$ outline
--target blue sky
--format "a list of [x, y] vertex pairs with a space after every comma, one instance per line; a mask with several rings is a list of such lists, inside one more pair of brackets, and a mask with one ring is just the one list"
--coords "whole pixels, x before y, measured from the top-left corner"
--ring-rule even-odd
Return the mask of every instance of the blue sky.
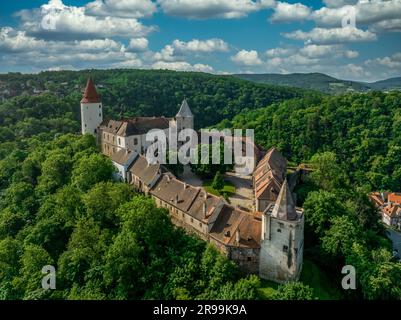
[[29, 0], [9, 1], [1, 0], [0, 19], [0, 72], [38, 72], [44, 70], [73, 70], [91, 68], [144, 68], [200, 71], [220, 74], [233, 73], [271, 73], [322, 72], [339, 78], [366, 81], [372, 81], [401, 75], [401, 0], [339, 0], [289, 1], [261, 0], [94, 0], [90, 1], [74, 0]]

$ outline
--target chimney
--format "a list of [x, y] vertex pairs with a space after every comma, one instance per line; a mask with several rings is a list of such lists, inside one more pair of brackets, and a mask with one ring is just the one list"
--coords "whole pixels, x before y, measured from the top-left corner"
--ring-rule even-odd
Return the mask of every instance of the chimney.
[[177, 194], [175, 198], [175, 201], [177, 205], [179, 200], [178, 194]]
[[205, 201], [203, 204], [203, 213], [206, 218], [207, 210], [207, 206]]
[[167, 182], [170, 182], [170, 177], [168, 173], [166, 176]]
[[184, 182], [184, 191], [187, 187], [187, 183]]
[[240, 241], [240, 231], [239, 227], [236, 231], [236, 242], [239, 243]]

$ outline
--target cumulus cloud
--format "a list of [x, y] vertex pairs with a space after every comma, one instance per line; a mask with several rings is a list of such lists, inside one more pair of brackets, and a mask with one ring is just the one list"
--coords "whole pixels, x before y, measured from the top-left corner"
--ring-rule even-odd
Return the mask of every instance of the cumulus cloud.
[[[39, 38], [56, 40], [77, 39], [86, 39], [116, 37], [140, 37], [146, 35], [155, 30], [155, 27], [149, 27], [145, 26], [136, 19], [128, 19], [111, 16], [104, 17], [90, 16], [86, 14], [84, 7], [66, 6], [59, 0], [50, 0], [48, 4], [41, 7], [41, 9], [25, 10], [20, 11], [17, 15], [21, 20], [21, 29], [25, 31], [29, 34]], [[48, 28], [48, 24], [42, 23], [49, 19], [51, 28]]]
[[342, 7], [342, 6], [350, 4], [351, 5], [355, 4], [359, 1], [357, 0], [323, 0], [323, 3], [328, 7], [335, 8]]
[[142, 37], [141, 38], [137, 38], [131, 39], [128, 48], [129, 50], [135, 52], [142, 52], [148, 49], [148, 46], [149, 42], [146, 38]]
[[227, 43], [221, 39], [213, 38], [214, 39], [202, 40], [194, 39], [188, 42], [178, 40], [174, 40], [172, 45], [177, 51], [184, 52], [226, 52], [230, 49]]
[[3, 61], [7, 61], [7, 65], [24, 66], [28, 68], [35, 67], [39, 69], [46, 69], [61, 65], [68, 65], [77, 68], [84, 66], [96, 66], [100, 67], [107, 66], [112, 66], [117, 63], [131, 61], [136, 61], [136, 65], [140, 65], [139, 60], [135, 53], [127, 52], [123, 44], [114, 40], [110, 39], [75, 40], [71, 41], [47, 41], [29, 36], [25, 31], [18, 31], [10, 27], [0, 28], [0, 55]]
[[257, 66], [262, 64], [263, 63], [261, 59], [260, 59], [257, 51], [253, 50], [248, 51], [246, 50], [241, 50], [235, 55], [231, 57], [231, 60], [236, 64], [242, 66]]
[[299, 3], [292, 4], [284, 2], [278, 2], [274, 10], [274, 12], [270, 19], [271, 22], [290, 22], [308, 19], [311, 14], [311, 9], [303, 4]]
[[244, 17], [253, 12], [273, 6], [275, 2], [274, 0], [158, 0], [159, 5], [166, 14], [191, 19], [199, 19], [222, 18], [228, 19]]
[[188, 55], [192, 55], [205, 54], [215, 52], [225, 52], [229, 51], [229, 45], [225, 41], [215, 38], [203, 40], [194, 39], [188, 42], [186, 42], [176, 39], [172, 43], [167, 45], [159, 52], [154, 55], [154, 59], [158, 61], [160, 60], [167, 61], [174, 61], [182, 59]]
[[192, 65], [189, 63], [184, 61], [176, 62], [171, 62], [159, 61], [154, 63], [151, 67], [154, 69], [163, 69], [179, 71], [193, 71], [209, 73], [213, 73], [214, 71], [212, 67], [208, 65], [202, 64], [196, 64]]
[[355, 14], [357, 25], [369, 25], [371, 24], [394, 19], [399, 19], [401, 15], [401, 0], [376, 0], [372, 1], [364, 0], [360, 0], [354, 5], [346, 5], [333, 8], [323, 7], [320, 9], [313, 12], [312, 17], [319, 26], [334, 27], [341, 26], [341, 22], [343, 17], [351, 13]]
[[367, 30], [366, 31], [351, 27], [346, 27], [344, 28], [332, 28], [328, 29], [322, 28], [315, 28], [310, 31], [306, 32], [299, 30], [292, 32], [283, 34], [284, 36], [290, 39], [298, 40], [302, 40], [306, 43], [325, 44], [333, 44], [340, 43], [355, 42], [372, 41], [377, 39], [377, 35]]
[[388, 56], [369, 60], [365, 63], [369, 66], [382, 66], [386, 67], [390, 69], [397, 69], [399, 73], [400, 71], [401, 73], [401, 53], [397, 53], [390, 56]]
[[102, 16], [111, 16], [123, 18], [140, 18], [149, 17], [153, 15], [157, 10], [156, 4], [150, 0], [96, 0], [89, 3], [85, 6], [85, 13], [89, 15]]
[[372, 32], [380, 33], [383, 32], [401, 32], [401, 18], [399, 19], [394, 19], [377, 22], [371, 25], [369, 28]]

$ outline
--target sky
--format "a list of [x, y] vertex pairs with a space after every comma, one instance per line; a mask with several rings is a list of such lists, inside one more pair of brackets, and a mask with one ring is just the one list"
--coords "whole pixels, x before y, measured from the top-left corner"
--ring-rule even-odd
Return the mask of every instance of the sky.
[[34, 73], [46, 70], [66, 70], [123, 68], [166, 69], [185, 71], [198, 71], [219, 74], [244, 73], [278, 73], [282, 74], [319, 72], [343, 79], [371, 82], [401, 75], [401, 0], [320, 0], [298, 1], [252, 0], [48, 0], [0, 0], [0, 73], [15, 72]]

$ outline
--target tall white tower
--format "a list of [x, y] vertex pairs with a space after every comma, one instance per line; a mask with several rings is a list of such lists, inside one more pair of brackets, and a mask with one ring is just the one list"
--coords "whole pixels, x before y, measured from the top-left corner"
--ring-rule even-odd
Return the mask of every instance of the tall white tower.
[[86, 86], [81, 103], [81, 115], [82, 135], [87, 133], [95, 135], [98, 133], [98, 128], [103, 120], [103, 112], [102, 103], [100, 97], [97, 93], [94, 83], [91, 77], [89, 77]]
[[281, 283], [289, 281], [295, 281], [299, 280], [303, 262], [304, 230], [304, 215], [302, 209], [296, 208], [286, 179], [285, 180], [275, 204], [270, 205], [265, 211], [262, 216], [262, 228], [260, 258], [259, 273], [261, 278], [270, 280]]
[[182, 103], [179, 111], [175, 117], [176, 124], [178, 134], [181, 130], [186, 129], [194, 129], [194, 117], [190, 109], [186, 99], [184, 99]]

